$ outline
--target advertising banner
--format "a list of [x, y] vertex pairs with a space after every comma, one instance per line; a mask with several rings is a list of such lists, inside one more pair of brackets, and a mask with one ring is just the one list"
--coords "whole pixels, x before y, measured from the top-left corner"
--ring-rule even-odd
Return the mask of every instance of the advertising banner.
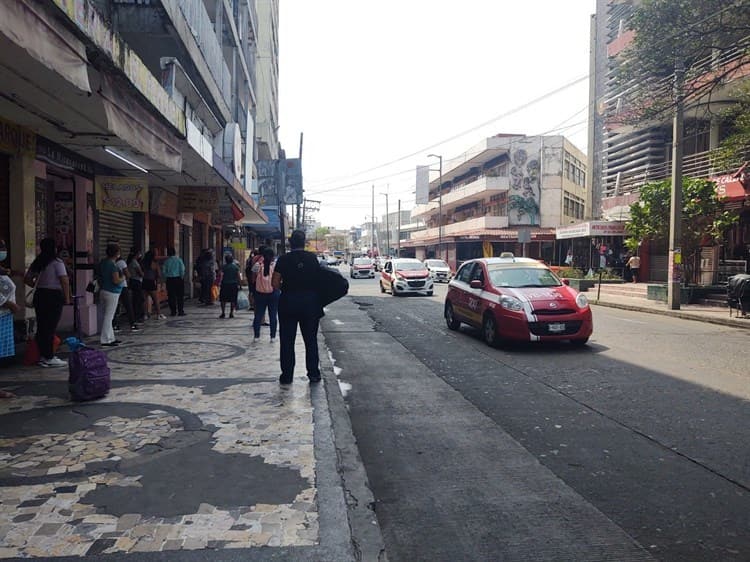
[[284, 186], [285, 186], [283, 199], [285, 204], [293, 205], [302, 204], [303, 198], [302, 175], [301, 160], [298, 158], [283, 160], [284, 166]]
[[98, 210], [114, 211], [147, 212], [149, 208], [149, 196], [148, 183], [145, 178], [138, 178], [95, 176], [96, 206]]
[[419, 205], [428, 203], [429, 195], [429, 166], [416, 166], [416, 204]]
[[215, 187], [202, 187], [184, 186], [179, 188], [179, 213], [186, 213], [206, 212], [217, 213], [219, 208], [220, 196], [219, 188]]
[[278, 160], [262, 160], [255, 163], [258, 175], [257, 183], [261, 206], [274, 205], [278, 204], [277, 174]]

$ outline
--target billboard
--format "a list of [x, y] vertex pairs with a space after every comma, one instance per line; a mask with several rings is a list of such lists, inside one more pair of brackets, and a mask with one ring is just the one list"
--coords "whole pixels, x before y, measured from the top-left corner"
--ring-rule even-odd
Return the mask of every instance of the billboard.
[[261, 206], [268, 205], [278, 205], [277, 176], [278, 160], [261, 160], [256, 162], [256, 167], [258, 176], [257, 180], [258, 192]]
[[512, 141], [510, 147], [510, 184], [508, 209], [509, 225], [514, 226], [538, 226], [540, 222], [541, 180], [541, 142], [540, 137], [531, 137]]
[[427, 204], [429, 199], [429, 174], [430, 166], [416, 166], [416, 205]]
[[149, 200], [148, 181], [142, 178], [136, 178], [101, 176], [95, 176], [95, 183], [96, 205], [97, 210], [115, 211], [148, 212], [149, 208]]
[[298, 157], [293, 159], [286, 159], [281, 161], [283, 172], [283, 183], [284, 187], [283, 200], [284, 204], [295, 205], [302, 204], [303, 200], [302, 175], [301, 161]]

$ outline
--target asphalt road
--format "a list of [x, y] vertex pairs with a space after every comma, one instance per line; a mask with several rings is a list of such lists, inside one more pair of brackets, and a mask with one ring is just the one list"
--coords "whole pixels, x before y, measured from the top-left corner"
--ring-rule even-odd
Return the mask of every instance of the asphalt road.
[[[447, 329], [441, 315], [446, 286], [437, 285], [435, 297], [393, 297], [381, 294], [376, 280], [351, 280], [350, 299], [330, 308], [323, 327], [345, 390], [352, 424], [373, 491], [388, 555], [391, 560], [529, 560], [640, 559], [641, 554], [661, 560], [750, 560], [750, 403], [750, 349], [746, 331], [654, 315], [594, 307], [595, 334], [583, 350], [566, 345], [522, 345], [495, 349], [487, 347], [476, 333], [464, 326], [458, 334]], [[507, 466], [521, 461], [524, 469], [508, 472]], [[526, 454], [539, 465], [525, 461]]]

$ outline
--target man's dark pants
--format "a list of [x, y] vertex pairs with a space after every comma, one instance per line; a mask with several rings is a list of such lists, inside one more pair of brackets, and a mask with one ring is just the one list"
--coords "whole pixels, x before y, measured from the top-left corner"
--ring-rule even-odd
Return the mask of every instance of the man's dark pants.
[[180, 314], [184, 314], [184, 282], [182, 277], [166, 277], [166, 287], [168, 295], [168, 302], [171, 314], [174, 316], [179, 312]]
[[214, 278], [211, 274], [211, 276], [201, 276], [200, 279], [201, 286], [200, 295], [200, 301], [204, 304], [210, 304], [214, 301], [211, 296], [211, 288], [214, 282]]
[[294, 348], [298, 324], [305, 344], [307, 377], [313, 380], [320, 380], [319, 356], [317, 338], [318, 328], [321, 315], [321, 309], [317, 294], [311, 291], [290, 292], [284, 293], [282, 290], [279, 306], [280, 363], [282, 373], [280, 379], [280, 383], [287, 384], [292, 382], [295, 364], [295, 355]]

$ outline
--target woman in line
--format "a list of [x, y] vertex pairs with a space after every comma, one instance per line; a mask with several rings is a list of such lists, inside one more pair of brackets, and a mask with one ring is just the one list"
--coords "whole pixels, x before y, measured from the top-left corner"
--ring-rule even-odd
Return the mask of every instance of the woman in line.
[[68, 364], [54, 355], [53, 344], [54, 335], [62, 313], [63, 306], [71, 304], [69, 279], [65, 266], [62, 260], [58, 258], [54, 238], [45, 238], [40, 243], [40, 253], [32, 263], [25, 275], [24, 283], [30, 287], [36, 287], [33, 300], [37, 325], [36, 341], [40, 352], [40, 358], [39, 365], [43, 367], [62, 367]]
[[[153, 250], [146, 253], [144, 257], [142, 266], [143, 274], [142, 289], [145, 295], [144, 300], [146, 304], [146, 318], [150, 317], [149, 313], [154, 314], [155, 319], [165, 319], [166, 317], [160, 313], [160, 306], [157, 294], [157, 285], [160, 272], [158, 263], [156, 259], [157, 251], [155, 248]], [[148, 303], [150, 297], [151, 304]]]
[[274, 289], [271, 282], [275, 266], [274, 253], [271, 248], [264, 248], [261, 260], [255, 263], [255, 315], [253, 323], [254, 337], [254, 342], [258, 342], [260, 335], [261, 325], [265, 324], [262, 320], [267, 309], [270, 322], [270, 342], [274, 343], [277, 331], [277, 316], [280, 293], [279, 289]]
[[[0, 365], [10, 364], [14, 361], [15, 357], [14, 322], [14, 314], [20, 310], [16, 303], [16, 286], [10, 276], [12, 273], [10, 269], [6, 269], [3, 265], [7, 258], [8, 254], [7, 248], [4, 240], [0, 239]], [[0, 390], [0, 398], [9, 398], [14, 396], [13, 394]]]
[[139, 247], [133, 247], [127, 259], [128, 269], [130, 275], [129, 282], [129, 287], [132, 297], [133, 308], [136, 322], [143, 322], [145, 313], [144, 309], [143, 276], [144, 273], [140, 263], [143, 255]]
[[104, 316], [100, 336], [100, 342], [102, 346], [109, 347], [117, 346], [121, 342], [116, 339], [113, 327], [113, 321], [123, 287], [122, 286], [123, 277], [116, 264], [120, 253], [118, 244], [108, 244], [106, 248], [106, 258], [102, 260], [100, 265], [101, 279], [100, 299], [104, 307]]
[[224, 259], [225, 263], [221, 271], [222, 271], [219, 297], [221, 306], [221, 313], [219, 318], [225, 318], [225, 307], [228, 302], [230, 305], [230, 309], [229, 318], [234, 318], [234, 311], [236, 307], [238, 293], [240, 280], [240, 268], [231, 254], [226, 254]]

